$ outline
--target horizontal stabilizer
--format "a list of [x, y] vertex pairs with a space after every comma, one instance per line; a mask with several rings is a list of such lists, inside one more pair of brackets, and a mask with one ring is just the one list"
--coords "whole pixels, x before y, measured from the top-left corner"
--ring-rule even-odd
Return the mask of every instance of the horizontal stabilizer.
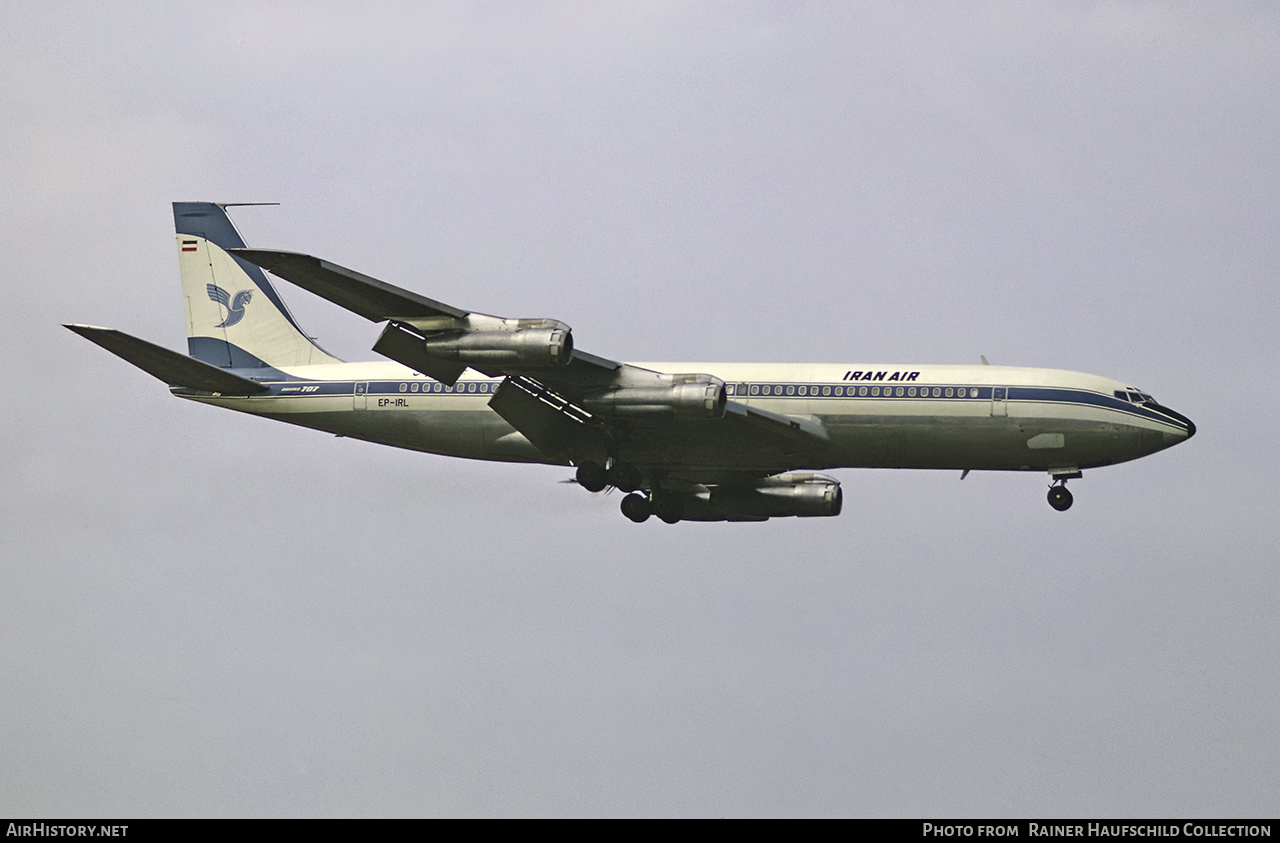
[[440, 317], [463, 318], [468, 312], [403, 289], [309, 255], [291, 252], [241, 248], [226, 250], [234, 255], [268, 270], [275, 275], [374, 322], [383, 321], [391, 318]]
[[258, 394], [269, 391], [268, 387], [260, 383], [231, 373], [212, 365], [113, 329], [67, 323], [65, 327], [127, 361], [171, 386], [227, 395], [243, 395]]

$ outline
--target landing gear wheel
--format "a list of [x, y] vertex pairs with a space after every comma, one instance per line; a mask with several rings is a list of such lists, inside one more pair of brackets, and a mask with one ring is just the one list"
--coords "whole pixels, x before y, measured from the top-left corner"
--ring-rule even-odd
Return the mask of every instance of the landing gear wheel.
[[1058, 511], [1066, 511], [1072, 506], [1073, 500], [1073, 496], [1064, 485], [1055, 485], [1050, 488], [1048, 494], [1048, 501], [1052, 508]]
[[627, 464], [614, 462], [606, 472], [607, 482], [624, 492], [635, 492], [640, 488], [643, 479], [639, 470], [634, 466]]
[[577, 469], [575, 476], [576, 482], [586, 490], [593, 493], [601, 491], [608, 485], [605, 468], [598, 463], [590, 462], [583, 462]]
[[670, 495], [655, 496], [651, 505], [654, 513], [663, 521], [668, 524], [675, 524], [681, 520], [683, 508], [678, 498]]
[[649, 501], [644, 495], [633, 493], [626, 496], [621, 503], [621, 511], [627, 518], [636, 523], [642, 523], [648, 519], [652, 513]]

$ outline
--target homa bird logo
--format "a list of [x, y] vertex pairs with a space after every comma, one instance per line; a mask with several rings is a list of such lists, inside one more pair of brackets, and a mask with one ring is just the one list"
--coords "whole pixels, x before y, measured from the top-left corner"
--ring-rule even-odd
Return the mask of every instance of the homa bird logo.
[[224, 306], [227, 310], [227, 316], [223, 322], [215, 326], [219, 328], [234, 326], [245, 316], [245, 308], [252, 298], [252, 290], [239, 290], [232, 296], [227, 291], [213, 283], [208, 283], [207, 288], [208, 298]]

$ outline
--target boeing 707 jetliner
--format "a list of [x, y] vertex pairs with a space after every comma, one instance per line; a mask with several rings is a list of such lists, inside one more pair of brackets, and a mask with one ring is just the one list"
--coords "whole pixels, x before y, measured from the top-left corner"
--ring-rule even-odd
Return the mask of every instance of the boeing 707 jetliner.
[[[621, 509], [630, 520], [762, 521], [775, 516], [838, 516], [842, 500], [839, 481], [816, 472], [840, 468], [885, 468], [1028, 471], [1050, 474], [1049, 504], [1061, 512], [1073, 504], [1065, 483], [1088, 469], [1136, 459], [1189, 439], [1197, 429], [1189, 419], [1120, 381], [1070, 371], [985, 365], [622, 363], [577, 350], [570, 327], [556, 320], [500, 318], [444, 304], [309, 255], [247, 248], [221, 203], [173, 204], [190, 353], [183, 355], [115, 330], [76, 324], [65, 326], [165, 382], [178, 397], [395, 447], [465, 458], [575, 466], [577, 483], [594, 493], [612, 485], [625, 493]], [[348, 364], [326, 353], [303, 332], [262, 269], [374, 322], [387, 323], [372, 349], [387, 360]]]

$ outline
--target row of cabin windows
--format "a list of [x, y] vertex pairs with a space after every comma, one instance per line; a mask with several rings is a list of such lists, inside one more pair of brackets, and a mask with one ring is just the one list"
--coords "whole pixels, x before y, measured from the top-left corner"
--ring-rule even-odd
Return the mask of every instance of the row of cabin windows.
[[[933, 387], [827, 386], [819, 386], [771, 384], [729, 384], [728, 393], [742, 395], [745, 387], [749, 396], [874, 397], [916, 397], [951, 398], [978, 397], [978, 388]], [[491, 394], [496, 390], [497, 384], [490, 382], [477, 382], [459, 383], [451, 387], [438, 382], [424, 383], [411, 382], [399, 384], [400, 393], [408, 393]]]
[[496, 390], [498, 384], [490, 382], [476, 382], [458, 383], [451, 387], [440, 382], [422, 383], [420, 388], [417, 382], [401, 383], [398, 390], [402, 393], [415, 393], [420, 391], [424, 393], [479, 394], [490, 394]]
[[[977, 397], [979, 393], [977, 388], [890, 386], [881, 387], [877, 386], [818, 386], [769, 384], [750, 384], [746, 393], [751, 396], [867, 397], [919, 397], [950, 398]], [[731, 395], [735, 392], [741, 396], [745, 384], [738, 384], [735, 391], [731, 386]]]

